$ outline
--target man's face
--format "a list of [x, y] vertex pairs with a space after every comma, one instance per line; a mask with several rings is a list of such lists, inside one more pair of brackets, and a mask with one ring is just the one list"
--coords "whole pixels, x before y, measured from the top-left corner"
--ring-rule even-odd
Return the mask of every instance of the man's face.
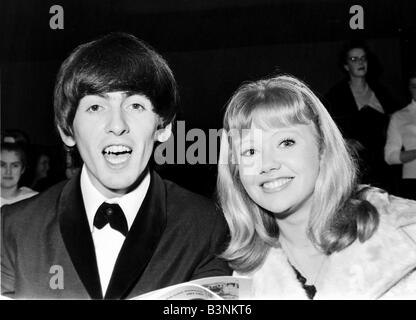
[[118, 91], [99, 95], [87, 95], [80, 100], [73, 122], [73, 137], [67, 136], [60, 131], [64, 143], [69, 146], [76, 145], [84, 162], [90, 178], [94, 186], [105, 196], [109, 198], [122, 195], [130, 191], [129, 189], [133, 186], [147, 165], [152, 153], [154, 143], [159, 137], [161, 131], [157, 129], [160, 119], [158, 115], [154, 112], [152, 103], [146, 96], [139, 94], [128, 95], [124, 92]]

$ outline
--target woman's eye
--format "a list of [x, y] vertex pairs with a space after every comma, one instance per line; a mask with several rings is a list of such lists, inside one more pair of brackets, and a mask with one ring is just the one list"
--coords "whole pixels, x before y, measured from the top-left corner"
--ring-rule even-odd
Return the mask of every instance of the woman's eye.
[[295, 144], [295, 141], [292, 139], [285, 139], [278, 145], [285, 147], [289, 147]]
[[93, 105], [87, 108], [88, 113], [89, 112], [95, 112], [99, 111], [102, 107], [98, 105]]
[[242, 155], [245, 156], [252, 156], [256, 154], [256, 150], [254, 148], [250, 148], [242, 152]]

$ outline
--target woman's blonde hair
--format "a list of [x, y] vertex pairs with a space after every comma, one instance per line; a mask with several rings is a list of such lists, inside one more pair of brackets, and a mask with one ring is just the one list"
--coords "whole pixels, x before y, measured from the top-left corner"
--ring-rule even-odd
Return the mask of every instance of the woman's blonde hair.
[[235, 133], [251, 127], [253, 120], [269, 127], [277, 127], [281, 125], [306, 124], [313, 123], [317, 134], [317, 142], [320, 152], [320, 168], [315, 187], [312, 203], [312, 214], [309, 222], [308, 235], [314, 244], [327, 254], [344, 249], [356, 239], [364, 241], [371, 237], [378, 225], [378, 214], [375, 208], [365, 200], [365, 189], [358, 191], [357, 182], [357, 166], [339, 130], [324, 106], [307, 85], [292, 76], [282, 75], [275, 77], [244, 84], [234, 93], [228, 104], [224, 119], [224, 127], [226, 135], [222, 136], [217, 186], [218, 196], [230, 229], [231, 240], [223, 255], [234, 269], [241, 272], [249, 272], [261, 265], [270, 247], [278, 245], [279, 228], [272, 213], [260, 207], [249, 197], [241, 183], [238, 172], [238, 165], [235, 160], [235, 153], [238, 148], [234, 134], [227, 134], [231, 132]]

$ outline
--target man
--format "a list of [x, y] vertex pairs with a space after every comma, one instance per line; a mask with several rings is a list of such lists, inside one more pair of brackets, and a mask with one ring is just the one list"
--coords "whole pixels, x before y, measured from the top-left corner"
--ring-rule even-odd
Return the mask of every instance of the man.
[[80, 174], [53, 187], [35, 198], [2, 209], [2, 294], [13, 298], [82, 299], [121, 299], [130, 298], [152, 290], [197, 278], [231, 274], [226, 262], [216, 257], [223, 247], [227, 229], [223, 217], [209, 200], [185, 190], [171, 182], [162, 180], [148, 165], [155, 141], [164, 142], [169, 138], [178, 100], [176, 83], [168, 65], [156, 52], [131, 35], [116, 33], [77, 47], [62, 65], [57, 78], [54, 96], [55, 119], [62, 140], [69, 147], [77, 147], [84, 163]]

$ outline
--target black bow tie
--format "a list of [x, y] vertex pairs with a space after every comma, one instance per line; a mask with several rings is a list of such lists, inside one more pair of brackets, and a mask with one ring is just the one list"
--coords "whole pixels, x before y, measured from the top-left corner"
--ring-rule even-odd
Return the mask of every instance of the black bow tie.
[[128, 232], [128, 227], [126, 219], [124, 214], [121, 208], [118, 204], [109, 204], [104, 202], [98, 209], [95, 215], [93, 225], [99, 229], [102, 229], [108, 222], [112, 228], [120, 232], [126, 237]]

